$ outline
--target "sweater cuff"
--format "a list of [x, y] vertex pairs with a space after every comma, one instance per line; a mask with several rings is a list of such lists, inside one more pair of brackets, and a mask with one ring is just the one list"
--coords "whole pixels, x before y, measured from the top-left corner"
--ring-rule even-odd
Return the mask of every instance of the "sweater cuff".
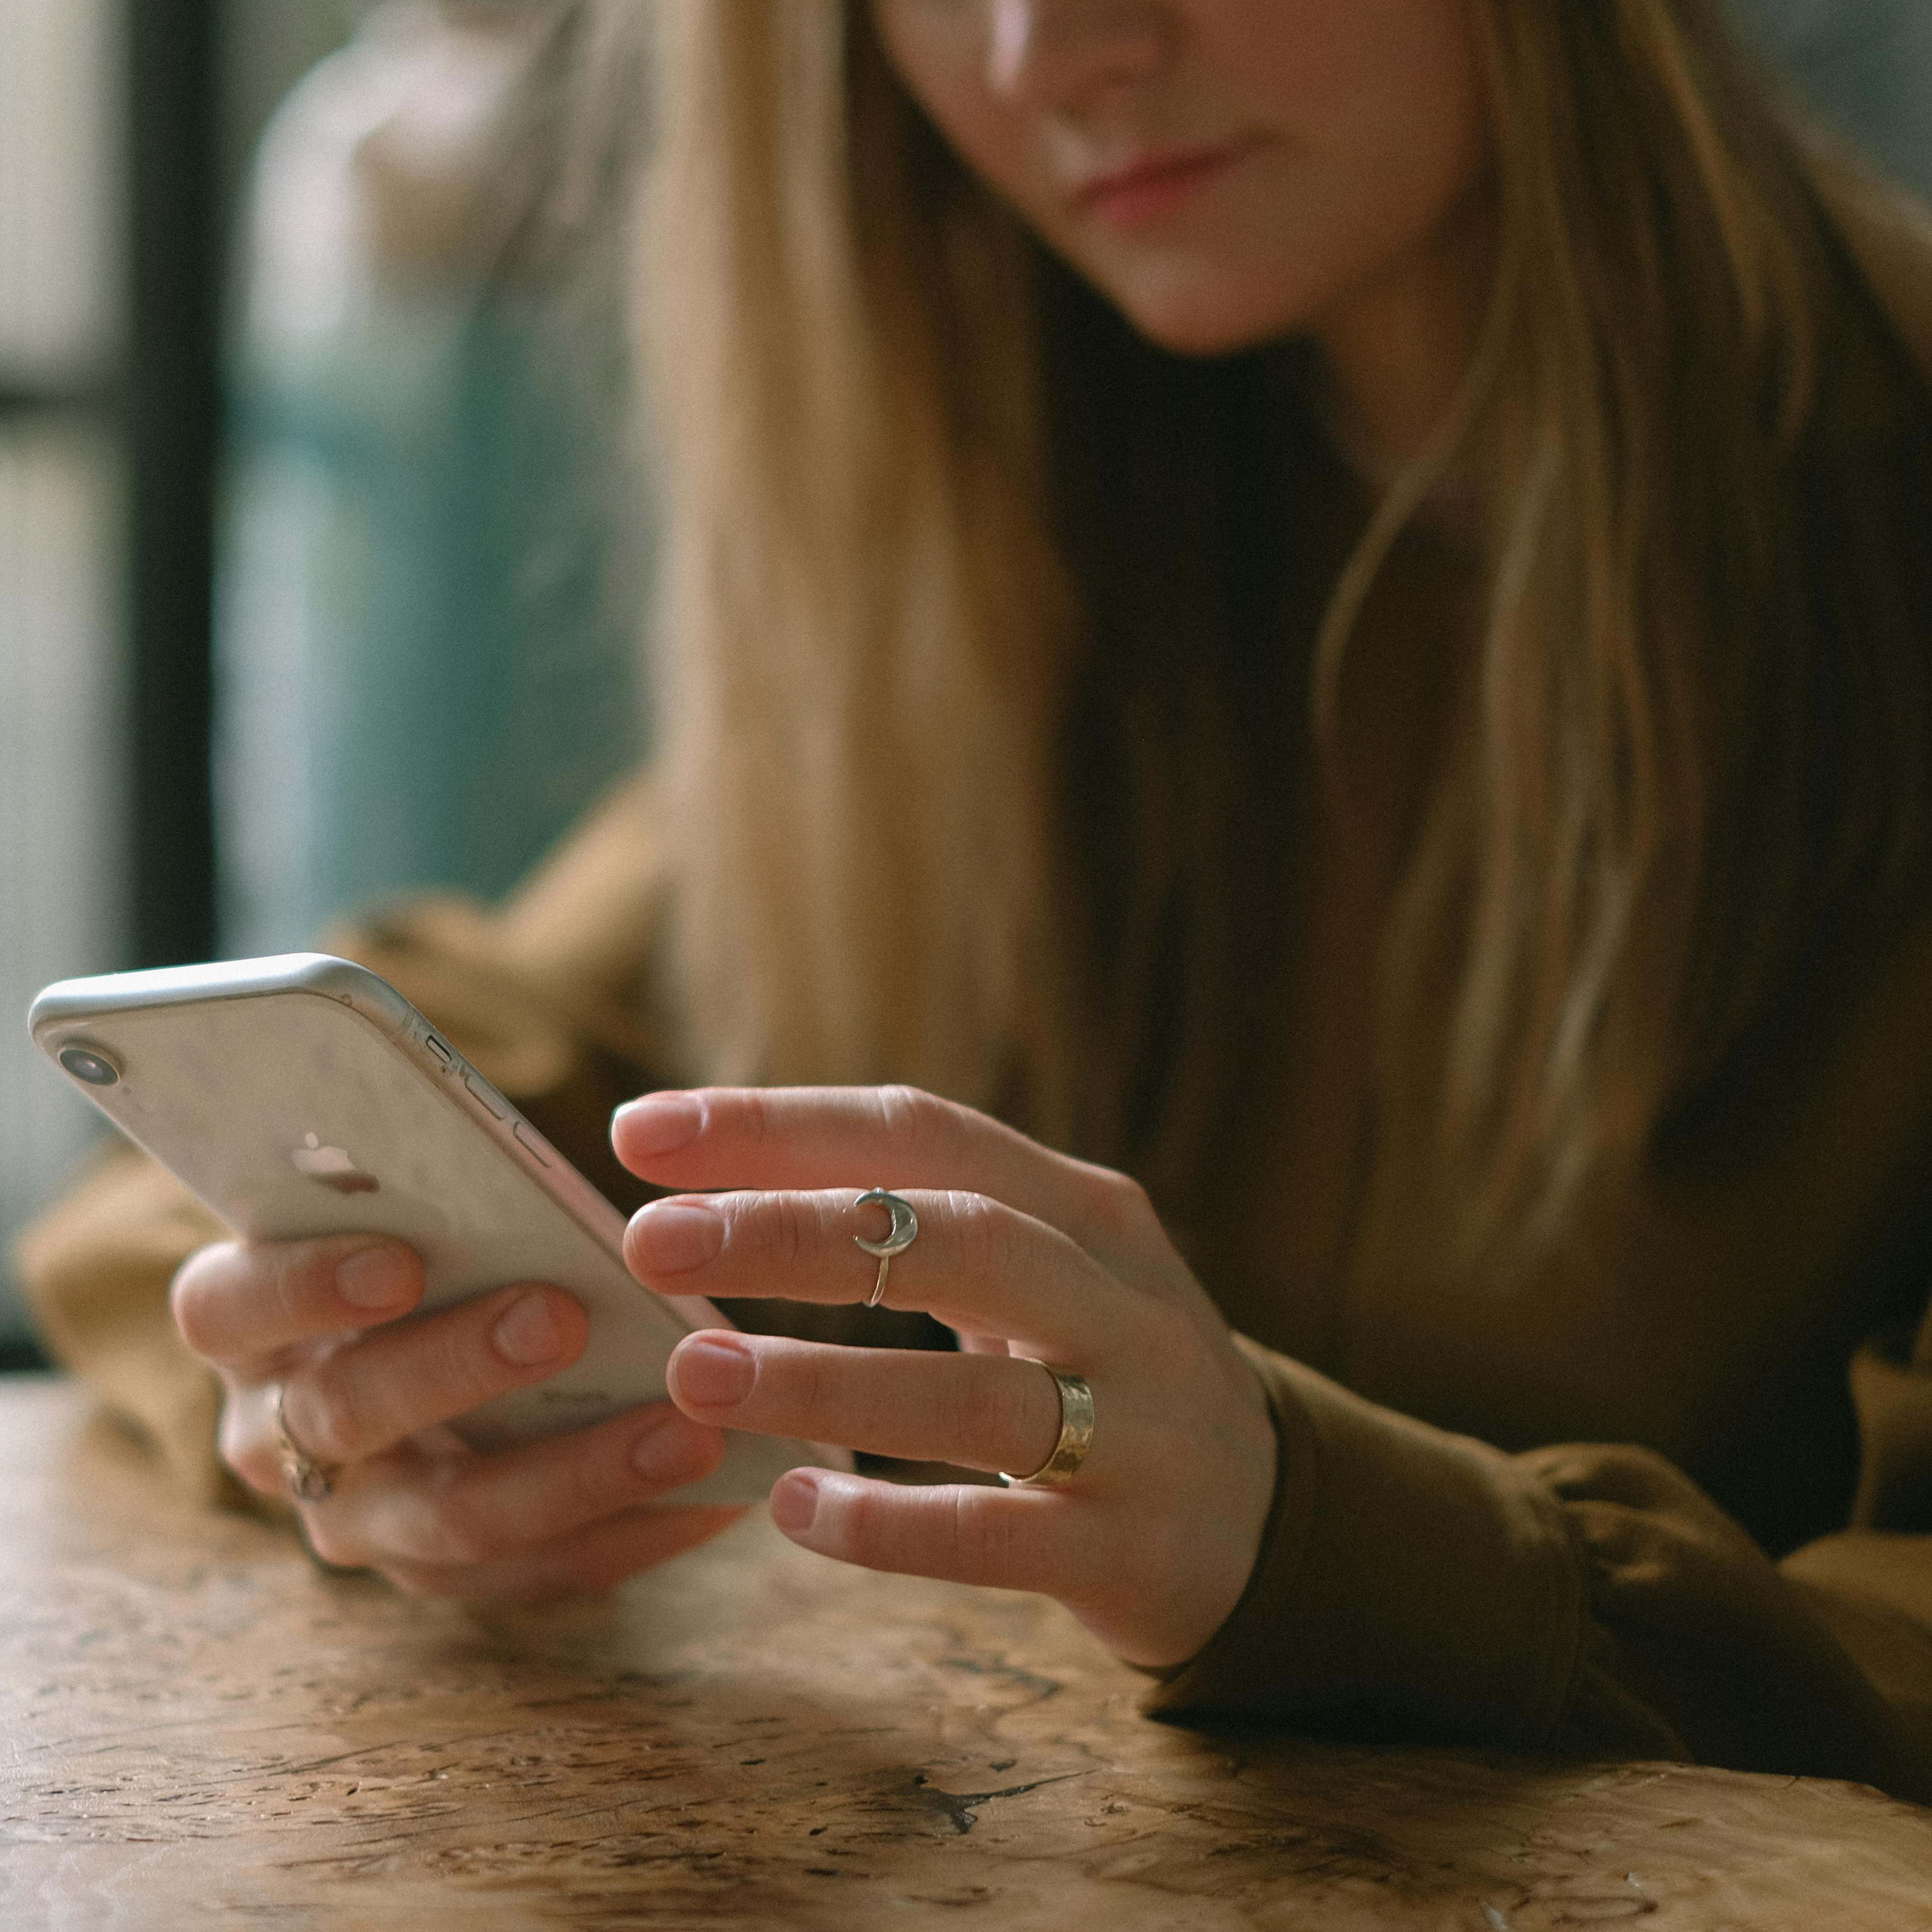
[[1420, 1424], [1362, 1400], [1310, 1370], [1240, 1338], [1267, 1391], [1276, 1424], [1279, 1457], [1275, 1499], [1254, 1572], [1238, 1606], [1206, 1647], [1148, 1698], [1149, 1714], [1380, 1718], [1464, 1738], [1533, 1748], [1546, 1741], [1563, 1712], [1577, 1664], [1586, 1606], [1581, 1568], [1555, 1497], [1498, 1450]]

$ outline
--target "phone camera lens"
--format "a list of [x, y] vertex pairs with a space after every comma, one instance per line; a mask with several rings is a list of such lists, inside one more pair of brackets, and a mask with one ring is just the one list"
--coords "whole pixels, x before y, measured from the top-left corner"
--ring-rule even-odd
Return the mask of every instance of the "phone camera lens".
[[106, 1088], [118, 1083], [122, 1077], [120, 1068], [109, 1057], [97, 1050], [75, 1044], [62, 1048], [57, 1055], [59, 1064], [74, 1077], [88, 1084]]

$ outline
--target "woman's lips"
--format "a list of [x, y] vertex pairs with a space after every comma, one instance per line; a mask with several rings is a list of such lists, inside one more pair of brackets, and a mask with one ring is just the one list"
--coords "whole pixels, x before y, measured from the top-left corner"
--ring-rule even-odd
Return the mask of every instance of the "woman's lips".
[[1076, 198], [1082, 206], [1113, 225], [1130, 226], [1150, 220], [1172, 209], [1226, 172], [1246, 152], [1250, 143], [1238, 142], [1154, 154], [1088, 180], [1077, 190]]

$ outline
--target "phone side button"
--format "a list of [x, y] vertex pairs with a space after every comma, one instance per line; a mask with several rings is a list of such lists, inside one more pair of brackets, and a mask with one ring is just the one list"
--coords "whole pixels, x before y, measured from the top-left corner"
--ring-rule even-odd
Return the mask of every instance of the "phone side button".
[[509, 1111], [508, 1105], [490, 1084], [472, 1071], [464, 1076], [464, 1084], [472, 1097], [495, 1118], [500, 1120], [508, 1118]]
[[513, 1124], [513, 1132], [517, 1142], [544, 1166], [548, 1167], [554, 1164], [549, 1152], [539, 1137], [519, 1120]]

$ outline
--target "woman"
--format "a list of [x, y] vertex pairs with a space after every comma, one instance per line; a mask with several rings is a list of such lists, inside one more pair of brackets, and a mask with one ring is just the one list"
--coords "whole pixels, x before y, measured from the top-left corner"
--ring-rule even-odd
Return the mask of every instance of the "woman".
[[[668, 1407], [506, 1455], [449, 1458], [423, 1431], [572, 1357], [584, 1325], [569, 1297], [526, 1284], [411, 1324], [420, 1270], [394, 1247], [236, 1248], [131, 1166], [69, 1204], [28, 1252], [50, 1333], [194, 1467], [217, 1408], [226, 1462], [264, 1493], [283, 1484], [274, 1411], [333, 1490], [300, 1512], [319, 1553], [439, 1593], [520, 1595], [602, 1586], [710, 1534], [719, 1514], [646, 1506], [713, 1462], [724, 1423], [994, 1471], [1078, 1463], [1064, 1483], [910, 1487], [804, 1471], [774, 1488], [773, 1516], [797, 1542], [848, 1562], [1049, 1592], [1157, 1684], [1150, 1708], [1855, 1777], [1932, 1797], [1932, 1346], [1924, 1336], [1932, 1013], [1928, 1001], [1932, 253], [1916, 217], [1797, 130], [1702, 0], [1552, 8], [1500, 0], [1018, 0], [666, 8], [664, 111], [644, 304], [671, 488], [665, 758], [501, 913], [428, 906], [354, 940], [587, 1161], [611, 1100], [674, 1078], [738, 1084], [651, 1094], [617, 1114], [615, 1154], [660, 1200], [633, 1219], [628, 1258], [653, 1288], [793, 1303], [780, 1335], [694, 1337], [674, 1358]], [[884, 1302], [950, 1325], [960, 1351], [862, 1350], [877, 1210], [854, 1197], [881, 1178], [918, 1212]], [[168, 1276], [182, 1334], [218, 1384], [160, 1328]]]

